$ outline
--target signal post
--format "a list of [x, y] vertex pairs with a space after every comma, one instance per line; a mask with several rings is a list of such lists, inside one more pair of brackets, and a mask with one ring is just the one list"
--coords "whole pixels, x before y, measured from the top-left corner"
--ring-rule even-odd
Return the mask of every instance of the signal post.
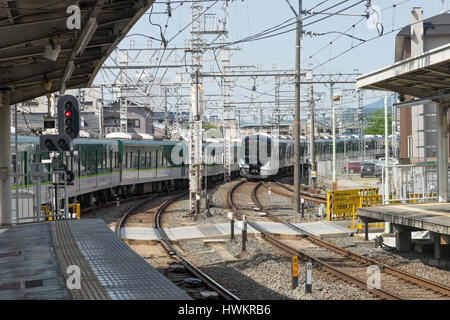
[[189, 168], [190, 212], [195, 214], [199, 214], [201, 210], [201, 206], [202, 178], [201, 173], [203, 159], [202, 152], [202, 107], [200, 106], [199, 83], [199, 71], [197, 70], [193, 76], [194, 83], [191, 89], [190, 131], [189, 129], [190, 137], [189, 141], [190, 145], [190, 164]]
[[[63, 186], [65, 190], [65, 215], [67, 219], [67, 210], [68, 204], [66, 186], [72, 184], [75, 177], [73, 172], [68, 169], [64, 162], [66, 152], [73, 154], [72, 147], [72, 139], [74, 139], [78, 136], [80, 128], [80, 121], [79, 102], [73, 95], [65, 95], [60, 97], [57, 106], [58, 128], [58, 134], [54, 135], [40, 135], [40, 151], [45, 152], [50, 152], [51, 161], [53, 174], [52, 181], [55, 190], [54, 199], [54, 203], [55, 215], [59, 214], [58, 197], [58, 188]], [[61, 173], [64, 177], [64, 183], [60, 185], [59, 181]], [[38, 204], [39, 209], [40, 204]]]

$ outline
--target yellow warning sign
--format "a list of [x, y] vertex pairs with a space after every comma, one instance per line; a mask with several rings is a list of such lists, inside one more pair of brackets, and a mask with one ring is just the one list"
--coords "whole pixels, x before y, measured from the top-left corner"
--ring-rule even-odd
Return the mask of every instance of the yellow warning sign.
[[293, 277], [298, 277], [298, 258], [297, 256], [293, 256]]

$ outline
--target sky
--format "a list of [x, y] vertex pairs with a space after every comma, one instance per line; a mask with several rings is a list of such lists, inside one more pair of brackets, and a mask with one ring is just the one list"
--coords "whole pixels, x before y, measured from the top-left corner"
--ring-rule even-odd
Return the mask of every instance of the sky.
[[[441, 0], [371, 0], [372, 8], [379, 9], [380, 22], [383, 27], [383, 35], [379, 36], [379, 31], [375, 26], [377, 19], [374, 13], [369, 21], [364, 18], [366, 1], [352, 0], [303, 0], [303, 10], [313, 9], [313, 16], [305, 14], [303, 22], [305, 31], [326, 35], [303, 36], [301, 47], [302, 69], [313, 69], [315, 73], [332, 73], [336, 72], [349, 73], [357, 71], [364, 74], [394, 63], [394, 49], [396, 30], [410, 23], [410, 8], [415, 7], [423, 7], [425, 19], [440, 13], [443, 7]], [[139, 33], [149, 37], [161, 39], [160, 25], [166, 40], [170, 40], [167, 47], [185, 47], [185, 42], [190, 36], [190, 19], [191, 15], [189, 2], [171, 1], [172, 16], [168, 18], [166, 1], [158, 0], [153, 5], [152, 14], [146, 13], [130, 31], [125, 39], [119, 44], [120, 48], [130, 47], [130, 40], [134, 41], [135, 48], [148, 46], [148, 37], [132, 36]], [[294, 22], [295, 17], [286, 0], [237, 0], [228, 2], [229, 24], [229, 35], [224, 41], [231, 42], [245, 38], [291, 19], [290, 23]], [[294, 69], [295, 53], [295, 30], [280, 35], [257, 41], [240, 43], [231, 47], [240, 49], [232, 52], [231, 65], [258, 66], [263, 69]], [[250, 114], [257, 112], [258, 104], [254, 101], [274, 99], [274, 80], [265, 78], [255, 82], [248, 78], [232, 87], [232, 100], [249, 101], [256, 109], [248, 108]], [[163, 82], [175, 81], [175, 69], [151, 69], [149, 75], [160, 77], [164, 75]], [[203, 4], [203, 9], [210, 7], [205, 14], [216, 13], [219, 17], [224, 13], [221, 9], [224, 1], [207, 0]], [[204, 56], [205, 62], [203, 70], [209, 71], [218, 67], [210, 49]], [[205, 83], [205, 91], [212, 93], [220, 93], [220, 89], [217, 83]], [[292, 98], [293, 86], [289, 84], [281, 87], [283, 97]], [[342, 15], [329, 16], [322, 14], [314, 14], [318, 12], [333, 13], [351, 6], [350, 9], [342, 11]], [[328, 88], [322, 85], [316, 85], [314, 91], [328, 93]], [[298, 10], [298, 0], [289, 0], [294, 9]], [[152, 39], [152, 47], [161, 46], [160, 42]], [[355, 105], [355, 98], [350, 98], [347, 105]], [[205, 40], [210, 43], [215, 36], [206, 36]], [[306, 94], [306, 86], [302, 86], [302, 95]], [[294, 29], [293, 25], [279, 31]], [[351, 85], [336, 89], [355, 88]], [[220, 63], [220, 49], [216, 53]], [[325, 111], [327, 102], [322, 103]], [[181, 50], [178, 59], [183, 57]], [[346, 32], [345, 36], [337, 32]], [[212, 101], [207, 106], [215, 105]], [[316, 23], [321, 17], [325, 19]], [[369, 97], [367, 103], [373, 102]], [[342, 53], [355, 46], [346, 53]]]

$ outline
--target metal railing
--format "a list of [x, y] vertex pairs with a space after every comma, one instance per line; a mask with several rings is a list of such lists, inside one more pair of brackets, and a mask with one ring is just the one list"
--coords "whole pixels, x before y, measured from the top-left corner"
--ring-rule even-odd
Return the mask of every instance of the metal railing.
[[386, 194], [384, 180], [385, 182], [386, 167], [382, 166], [382, 182], [380, 186], [380, 192], [383, 196], [383, 204], [410, 203], [422, 203], [437, 200], [438, 182], [437, 164], [411, 164], [409, 165], [391, 165], [387, 167], [389, 180], [389, 198]]
[[[65, 171], [54, 171], [45, 174], [56, 174], [63, 177], [54, 183], [46, 182], [42, 183], [42, 176], [32, 175], [33, 174], [14, 173], [10, 174], [12, 181], [12, 201], [11, 206], [13, 223], [21, 223], [38, 222], [51, 219], [59, 219], [70, 218], [69, 209], [68, 196]], [[62, 208], [59, 207], [59, 200], [55, 203], [54, 199], [55, 193], [55, 183], [60, 186], [56, 188], [58, 199], [63, 200], [64, 204]]]

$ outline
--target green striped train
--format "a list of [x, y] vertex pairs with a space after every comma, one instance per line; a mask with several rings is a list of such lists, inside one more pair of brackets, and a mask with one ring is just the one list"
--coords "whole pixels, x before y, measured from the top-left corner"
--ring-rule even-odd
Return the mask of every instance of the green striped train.
[[[74, 139], [73, 144], [74, 156], [65, 156], [64, 162], [69, 170], [73, 171], [75, 178], [73, 185], [68, 186], [69, 202], [73, 202], [74, 198], [85, 208], [93, 205], [115, 200], [117, 196], [124, 197], [153, 192], [161, 192], [179, 189], [188, 188], [189, 168], [186, 149], [188, 142], [129, 140], [93, 139]], [[32, 186], [33, 182], [29, 176], [32, 163], [37, 163], [50, 158], [49, 152], [39, 152], [39, 137], [19, 136], [16, 156], [14, 146], [15, 138], [11, 138], [13, 154], [13, 170], [16, 170], [14, 158], [17, 156], [20, 176], [18, 182], [20, 190]], [[222, 179], [225, 171], [223, 164], [223, 143], [209, 143], [204, 145], [204, 158], [209, 165], [203, 167], [203, 175], [207, 174], [209, 182]], [[238, 161], [238, 144], [233, 144], [231, 172], [232, 176], [237, 176], [239, 172]], [[42, 184], [48, 184], [51, 180], [51, 175], [47, 174], [42, 180]], [[48, 195], [42, 194], [41, 198], [43, 203]], [[42, 193], [47, 193], [46, 188], [42, 188]], [[46, 164], [48, 172], [51, 164]], [[11, 181], [14, 189], [15, 182]]]

